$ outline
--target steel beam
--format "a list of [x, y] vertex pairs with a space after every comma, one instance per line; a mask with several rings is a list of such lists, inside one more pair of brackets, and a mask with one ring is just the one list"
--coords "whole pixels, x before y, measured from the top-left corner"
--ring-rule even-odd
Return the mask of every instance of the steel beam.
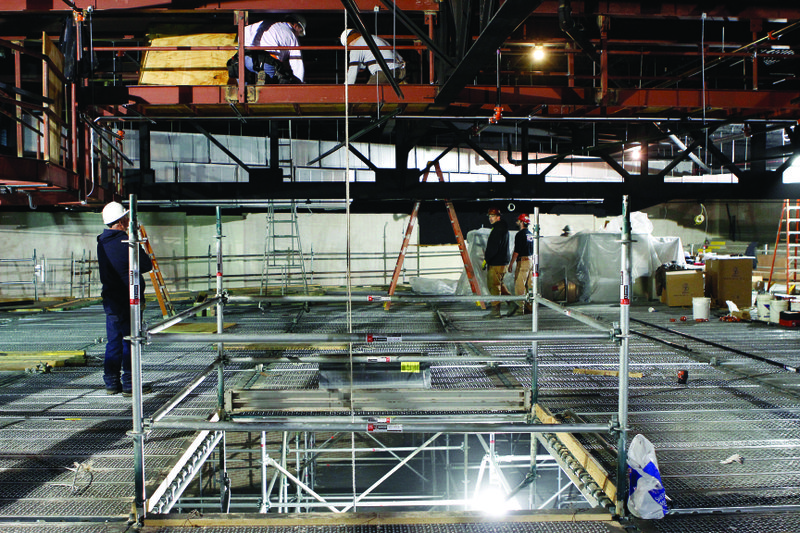
[[516, 28], [541, 4], [541, 0], [507, 0], [497, 11], [489, 22], [487, 26], [459, 64], [456, 69], [441, 89], [435, 100], [436, 106], [447, 106], [455, 100], [469, 81], [473, 79], [477, 72], [494, 58], [497, 50]]

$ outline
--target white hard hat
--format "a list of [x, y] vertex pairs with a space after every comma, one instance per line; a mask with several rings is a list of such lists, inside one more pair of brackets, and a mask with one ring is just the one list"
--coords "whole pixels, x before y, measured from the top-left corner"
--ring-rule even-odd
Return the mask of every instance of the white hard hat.
[[352, 29], [345, 29], [342, 33], [340, 39], [341, 42], [343, 46], [347, 46], [347, 38], [351, 33], [355, 32], [355, 30], [351, 28]]
[[117, 202], [109, 202], [104, 208], [102, 212], [102, 216], [104, 224], [109, 225], [119, 220], [127, 215], [130, 212], [124, 208], [123, 205]]

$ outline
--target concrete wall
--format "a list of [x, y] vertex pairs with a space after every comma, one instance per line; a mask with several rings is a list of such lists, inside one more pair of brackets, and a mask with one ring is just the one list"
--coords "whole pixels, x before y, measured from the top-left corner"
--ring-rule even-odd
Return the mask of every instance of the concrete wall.
[[[33, 297], [33, 251], [42, 270], [37, 275], [37, 296], [99, 296], [99, 280], [93, 263], [91, 276], [76, 276], [70, 288], [71, 259], [96, 259], [96, 237], [103, 229], [99, 214], [70, 212], [51, 213], [31, 212], [0, 212], [0, 297]], [[782, 205], [781, 201], [763, 202], [707, 202], [704, 209], [697, 202], [671, 202], [645, 210], [654, 228], [654, 236], [679, 236], [686, 250], [700, 246], [706, 238], [713, 242], [724, 242], [727, 250], [742, 252], [750, 240], [773, 247]], [[215, 260], [207, 257], [216, 251], [216, 225], [214, 216], [187, 216], [181, 213], [141, 212], [140, 221], [147, 230], [170, 290], [206, 290], [214, 284]], [[390, 281], [408, 221], [407, 214], [357, 214], [350, 217], [351, 274], [354, 285], [384, 285]], [[346, 216], [342, 213], [300, 213], [298, 217], [300, 234], [310, 282], [322, 285], [344, 285], [347, 245]], [[266, 213], [255, 213], [223, 217], [223, 246], [225, 287], [260, 287], [266, 227]], [[455, 246], [411, 246], [408, 252], [401, 284], [419, 272], [434, 277], [457, 279], [462, 263]], [[573, 232], [601, 230], [608, 219], [585, 215], [541, 215], [540, 222], [543, 235], [559, 235], [566, 224]], [[696, 225], [693, 218], [702, 212], [706, 218], [702, 224]], [[410, 243], [418, 243], [416, 227]], [[91, 281], [89, 286], [79, 286], [78, 280]], [[462, 227], [465, 233], [474, 228]], [[9, 284], [20, 281], [28, 285]]]

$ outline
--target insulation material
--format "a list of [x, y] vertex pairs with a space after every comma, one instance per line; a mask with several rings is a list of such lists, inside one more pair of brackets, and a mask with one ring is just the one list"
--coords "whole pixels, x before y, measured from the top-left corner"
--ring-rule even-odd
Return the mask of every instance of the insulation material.
[[[228, 85], [227, 61], [235, 54], [236, 50], [229, 50], [181, 50], [147, 51], [142, 63], [139, 85]], [[157, 47], [236, 46], [236, 34], [203, 33], [203, 34], [155, 37], [151, 39], [150, 46]]]
[[[612, 233], [589, 233], [579, 232], [569, 237], [553, 236], [540, 238], [540, 289], [543, 297], [555, 300], [564, 280], [577, 283], [580, 302], [588, 303], [610, 303], [619, 301], [620, 271], [621, 265], [619, 235]], [[674, 262], [680, 265], [686, 265], [680, 237], [654, 237], [649, 234], [634, 234], [632, 250], [632, 281], [652, 276], [660, 264]], [[468, 251], [476, 271], [476, 278], [483, 294], [488, 294], [485, 271], [480, 270], [490, 229], [483, 228], [467, 232]], [[465, 272], [458, 282], [456, 294], [471, 294]], [[513, 293], [513, 275], [507, 273], [504, 279], [505, 286]], [[510, 231], [509, 243], [512, 247], [516, 231]]]

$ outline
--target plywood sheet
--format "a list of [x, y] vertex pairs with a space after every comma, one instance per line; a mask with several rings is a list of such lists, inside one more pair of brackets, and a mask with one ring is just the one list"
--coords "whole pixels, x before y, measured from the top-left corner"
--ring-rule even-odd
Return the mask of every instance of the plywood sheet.
[[62, 119], [63, 106], [64, 84], [53, 69], [63, 73], [64, 67], [64, 56], [50, 39], [47, 33], [42, 33], [42, 54], [50, 59], [52, 63], [52, 67], [45, 62], [45, 76], [43, 90], [45, 97], [53, 100], [44, 104], [46, 110], [44, 120], [47, 138], [47, 148], [44, 154], [44, 159], [61, 165], [61, 134], [62, 126], [58, 119]]
[[[228, 76], [226, 62], [237, 52], [233, 50], [192, 50], [146, 51], [142, 66], [139, 84], [144, 85], [228, 85]], [[155, 37], [151, 39], [150, 46], [158, 47], [236, 46], [236, 33], [201, 33], [188, 35]]]
[[[171, 326], [164, 330], [164, 333], [215, 333], [217, 330], [217, 326], [216, 322], [194, 322], [190, 323], [179, 323]], [[223, 330], [236, 325], [233, 321], [227, 323], [223, 323]]]

